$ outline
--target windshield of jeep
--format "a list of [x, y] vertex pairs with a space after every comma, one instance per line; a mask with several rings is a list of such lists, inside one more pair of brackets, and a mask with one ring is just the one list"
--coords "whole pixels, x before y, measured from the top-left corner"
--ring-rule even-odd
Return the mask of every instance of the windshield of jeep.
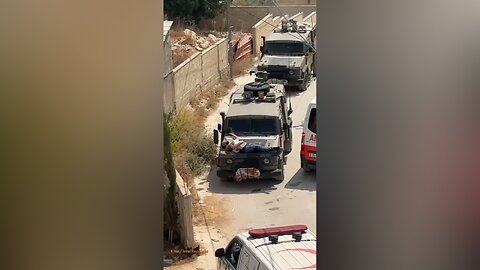
[[277, 41], [273, 42], [273, 41], [268, 42], [268, 40], [265, 44], [264, 53], [268, 55], [304, 55], [306, 51], [305, 48], [304, 43], [300, 42], [284, 41], [281, 42]]
[[277, 118], [270, 117], [272, 118], [226, 118], [226, 130], [232, 129], [233, 133], [237, 135], [278, 135], [280, 130], [279, 126], [279, 122]]

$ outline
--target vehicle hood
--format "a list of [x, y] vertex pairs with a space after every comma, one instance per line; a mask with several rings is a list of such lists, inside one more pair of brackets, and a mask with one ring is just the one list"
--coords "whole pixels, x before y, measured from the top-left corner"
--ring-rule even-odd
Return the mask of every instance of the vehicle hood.
[[305, 61], [305, 56], [278, 56], [264, 55], [262, 59], [260, 61], [258, 65], [259, 67], [262, 66], [285, 66], [289, 68], [297, 67], [301, 67]]
[[280, 145], [280, 138], [277, 134], [276, 136], [255, 136], [240, 137], [239, 135], [239, 139], [248, 143], [253, 143], [264, 146], [269, 147], [279, 147]]

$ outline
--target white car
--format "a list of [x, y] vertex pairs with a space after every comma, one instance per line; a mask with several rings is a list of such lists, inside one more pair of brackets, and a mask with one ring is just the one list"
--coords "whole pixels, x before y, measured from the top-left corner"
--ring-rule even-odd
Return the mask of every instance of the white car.
[[232, 270], [272, 270], [295, 269], [316, 269], [316, 235], [308, 229], [306, 225], [292, 225], [286, 226], [257, 229], [253, 229], [247, 232], [242, 233], [233, 238], [226, 248], [220, 248], [215, 251], [215, 255], [219, 260], [219, 269]]

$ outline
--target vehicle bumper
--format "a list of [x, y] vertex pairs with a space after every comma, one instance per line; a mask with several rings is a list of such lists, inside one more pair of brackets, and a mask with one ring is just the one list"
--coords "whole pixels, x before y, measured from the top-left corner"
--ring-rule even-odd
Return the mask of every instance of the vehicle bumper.
[[310, 159], [306, 159], [303, 154], [300, 155], [301, 163], [302, 168], [305, 168], [311, 170], [316, 170], [316, 160]]
[[286, 80], [288, 81], [286, 85], [287, 86], [296, 86], [303, 85], [304, 83], [304, 79], [290, 79]]
[[[282, 176], [282, 172], [281, 169], [275, 169], [277, 170], [261, 171], [260, 172], [260, 177], [257, 179], [273, 179], [278, 178]], [[219, 168], [216, 173], [218, 177], [223, 178], [234, 178], [236, 171], [224, 170], [223, 170]]]

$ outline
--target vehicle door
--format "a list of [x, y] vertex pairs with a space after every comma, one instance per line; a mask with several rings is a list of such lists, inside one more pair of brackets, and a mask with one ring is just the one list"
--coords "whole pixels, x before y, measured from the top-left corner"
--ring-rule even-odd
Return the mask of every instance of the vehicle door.
[[225, 255], [220, 259], [220, 265], [221, 265], [220, 269], [231, 270], [244, 269], [240, 267], [239, 263], [240, 255], [242, 251], [243, 246], [242, 245], [238, 238], [235, 238], [228, 246], [225, 251]]
[[243, 248], [241, 252], [239, 263], [239, 268], [237, 269], [248, 270], [258, 270], [259, 268], [260, 263], [258, 259], [251, 253], [251, 251], [246, 248]]
[[[282, 132], [283, 130], [282, 136], [284, 145], [283, 145], [285, 153], [287, 154], [291, 152], [292, 150], [292, 120], [290, 116], [288, 116], [286, 101], [286, 97], [283, 97], [282, 100], [282, 127]], [[285, 124], [285, 122], [288, 126], [288, 129], [284, 129], [283, 124]]]
[[317, 134], [316, 119], [316, 105], [312, 105], [310, 106], [309, 107], [309, 111], [307, 111], [307, 115], [305, 121], [305, 126], [304, 130], [305, 134], [305, 150], [307, 151], [306, 156], [305, 158], [309, 160], [316, 160], [316, 138]]

